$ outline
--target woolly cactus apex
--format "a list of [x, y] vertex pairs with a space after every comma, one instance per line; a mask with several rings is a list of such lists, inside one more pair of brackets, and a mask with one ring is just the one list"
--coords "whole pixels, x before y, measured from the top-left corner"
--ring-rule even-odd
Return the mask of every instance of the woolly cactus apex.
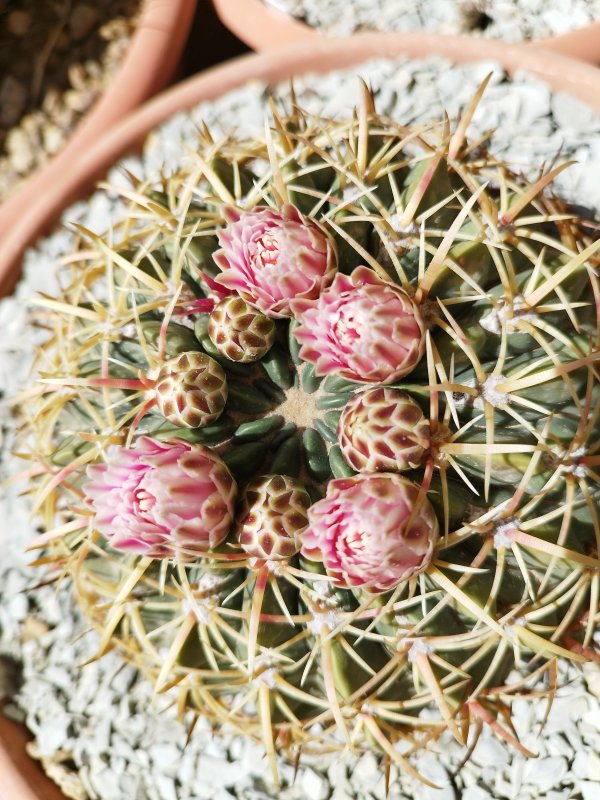
[[375, 592], [384, 592], [424, 570], [430, 563], [439, 534], [438, 522], [433, 509], [425, 494], [409, 481], [393, 473], [363, 473], [354, 477], [334, 480], [328, 484], [326, 497], [309, 508], [309, 525], [302, 537], [302, 554], [311, 561], [322, 561], [328, 574], [337, 585], [344, 587], [359, 587]]
[[184, 352], [164, 364], [157, 375], [154, 390], [157, 404], [162, 414], [169, 422], [181, 427], [194, 428], [206, 426], [218, 419], [224, 408], [228, 393], [226, 377], [222, 367], [214, 359], [202, 352]]
[[299, 357], [315, 365], [315, 373], [321, 376], [336, 374], [355, 382], [388, 384], [409, 373], [416, 365], [423, 354], [425, 325], [418, 307], [405, 291], [395, 284], [382, 281], [371, 269], [361, 266], [355, 269], [349, 277], [340, 273], [336, 275], [333, 284], [314, 301], [299, 299], [292, 301], [291, 308], [301, 324], [293, 332], [301, 345]]
[[335, 251], [331, 240], [320, 226], [305, 217], [292, 205], [284, 204], [279, 212], [266, 207], [257, 207], [248, 212], [226, 207], [222, 212], [227, 226], [217, 233], [221, 248], [212, 256], [222, 271], [215, 279], [218, 283], [237, 292], [269, 317], [278, 318], [291, 316], [290, 301], [294, 298], [316, 298], [324, 286], [330, 283], [336, 271]]
[[401, 471], [418, 468], [429, 445], [430, 429], [429, 423], [418, 404], [406, 393], [394, 388], [379, 387], [359, 392], [353, 396], [343, 409], [338, 428], [338, 437], [342, 453], [347, 463], [359, 472], [390, 471]]
[[221, 354], [230, 360], [245, 363], [256, 361], [263, 357], [270, 349], [274, 343], [276, 330], [273, 321], [257, 310], [239, 296], [230, 296], [219, 302], [211, 312], [208, 327], [208, 335]]
[[91, 464], [87, 470], [87, 480], [82, 488], [94, 514], [93, 525], [109, 542], [114, 549], [155, 558], [175, 557], [179, 561], [191, 560], [222, 542], [231, 525], [237, 488], [233, 477], [218, 455], [202, 445], [192, 446], [180, 439], [161, 442], [148, 437], [140, 437], [131, 449], [120, 447], [109, 454], [106, 464]]
[[288, 476], [278, 475], [268, 475], [251, 482], [246, 488], [237, 517], [238, 540], [243, 550], [253, 557], [268, 560], [286, 560], [300, 550], [300, 536], [308, 523], [307, 510], [310, 505], [310, 498], [303, 485]]

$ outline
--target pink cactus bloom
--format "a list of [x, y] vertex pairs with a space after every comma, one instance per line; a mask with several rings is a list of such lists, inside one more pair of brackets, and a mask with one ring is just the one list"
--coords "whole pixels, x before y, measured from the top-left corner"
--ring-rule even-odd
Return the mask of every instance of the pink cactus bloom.
[[84, 486], [85, 495], [95, 514], [93, 525], [115, 549], [155, 558], [174, 557], [181, 561], [193, 560], [197, 555], [217, 546], [226, 537], [232, 522], [237, 486], [227, 467], [217, 455], [202, 445], [191, 445], [179, 438], [163, 442], [141, 436], [132, 449], [120, 448], [110, 455], [106, 464], [90, 465], [87, 470], [88, 480]]
[[439, 525], [432, 506], [424, 494], [419, 496], [419, 488], [406, 479], [394, 473], [362, 473], [353, 477], [333, 480], [328, 484], [326, 497], [312, 505], [308, 510], [309, 526], [302, 534], [302, 553], [307, 559], [322, 562], [327, 573], [335, 584], [342, 587], [359, 587], [375, 593], [385, 592], [425, 569], [431, 560], [439, 534]]
[[225, 298], [236, 294], [236, 292], [223, 286], [218, 283], [207, 273], [201, 271], [200, 274], [204, 283], [207, 288], [207, 296], [213, 303], [213, 305], [219, 302]]
[[266, 207], [257, 207], [248, 212], [229, 207], [223, 211], [227, 226], [217, 234], [221, 248], [212, 255], [222, 272], [215, 278], [218, 284], [236, 291], [269, 318], [291, 317], [290, 300], [294, 298], [316, 298], [322, 289], [331, 282], [336, 270], [335, 248], [326, 234], [314, 221], [304, 218], [294, 206], [287, 204], [278, 212]]
[[300, 354], [302, 359], [314, 364], [317, 376], [336, 374], [349, 380], [364, 383], [388, 384], [409, 373], [416, 365], [423, 354], [425, 325], [418, 307], [405, 291], [395, 284], [382, 281], [371, 269], [360, 265], [348, 276], [338, 272], [331, 286], [324, 291], [317, 300], [298, 299], [291, 302], [291, 308], [300, 323], [294, 333], [301, 345]]

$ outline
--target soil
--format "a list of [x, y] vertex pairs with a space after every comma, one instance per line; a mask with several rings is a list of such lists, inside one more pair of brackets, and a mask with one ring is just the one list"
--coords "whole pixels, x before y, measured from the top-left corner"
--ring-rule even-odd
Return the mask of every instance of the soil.
[[0, 0], [0, 201], [6, 198], [16, 186], [60, 149], [71, 131], [107, 85], [121, 61], [135, 27], [143, 0], [4, 0]]

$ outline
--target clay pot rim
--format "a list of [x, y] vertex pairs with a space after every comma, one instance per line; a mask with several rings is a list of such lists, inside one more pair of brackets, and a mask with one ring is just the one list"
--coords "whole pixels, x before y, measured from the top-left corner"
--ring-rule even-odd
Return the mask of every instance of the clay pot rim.
[[[348, 37], [335, 37], [313, 28], [284, 11], [268, 5], [262, 0], [212, 0], [217, 14], [225, 26], [240, 39], [255, 50], [260, 51], [268, 50], [301, 42], [305, 43], [324, 38], [330, 41], [342, 38], [347, 41]], [[523, 44], [529, 47], [539, 47], [592, 64], [600, 65], [600, 22], [596, 22], [565, 34], [531, 41]], [[493, 40], [481, 39], [486, 42]]]
[[[37, 207], [39, 194], [53, 193], [56, 182], [74, 180], [70, 174], [87, 150], [93, 149], [98, 138], [129, 114], [132, 110], [164, 88], [170, 81], [177, 67], [196, 10], [197, 0], [142, 0], [139, 18], [124, 57], [115, 74], [104, 92], [79, 122], [60, 151], [39, 170], [28, 178], [0, 207], [0, 232], [11, 241], [11, 264], [45, 227], [46, 219], [24, 223], [23, 215], [28, 216], [28, 209]], [[0, 297], [12, 288], [11, 280], [6, 283], [7, 269], [0, 265]], [[0, 245], [0, 251], [4, 256], [6, 249]]]
[[[70, 170], [48, 188], [48, 193], [34, 198], [32, 206], [21, 208], [26, 231], [4, 228], [4, 209], [0, 209], [0, 229], [9, 231], [0, 242], [0, 291], [12, 286], [20, 267], [21, 252], [67, 204], [91, 189], [94, 181], [122, 156], [139, 146], [150, 131], [170, 116], [203, 100], [212, 99], [253, 79], [274, 83], [293, 75], [309, 72], [324, 72], [357, 64], [374, 57], [394, 59], [406, 55], [413, 57], [440, 55], [457, 63], [496, 60], [509, 72], [525, 67], [547, 81], [555, 91], [569, 90], [600, 112], [600, 70], [572, 59], [526, 45], [510, 45], [466, 36], [454, 37], [431, 34], [395, 34], [363, 33], [346, 40], [325, 39], [284, 46], [277, 50], [243, 56], [193, 77], [163, 93], [139, 108], [82, 151], [74, 154]], [[23, 800], [36, 800], [40, 797], [59, 798], [61, 793], [39, 795], [39, 786], [29, 785], [15, 757], [14, 747], [3, 746], [7, 728], [0, 722], [0, 786], [14, 788], [10, 796]], [[23, 751], [23, 760], [27, 759], [29, 772], [33, 766]]]

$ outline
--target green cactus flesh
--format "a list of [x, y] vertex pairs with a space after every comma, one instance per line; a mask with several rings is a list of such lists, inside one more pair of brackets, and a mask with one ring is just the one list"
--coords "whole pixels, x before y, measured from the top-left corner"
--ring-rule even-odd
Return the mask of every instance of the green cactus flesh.
[[[60, 300], [42, 300], [54, 332], [41, 354], [43, 374], [29, 420], [41, 473], [36, 504], [48, 532], [42, 540], [58, 572], [70, 573], [83, 608], [101, 634], [101, 652], [116, 645], [162, 689], [179, 687], [181, 704], [245, 734], [262, 738], [276, 774], [275, 754], [373, 748], [411, 770], [396, 744], [415, 750], [448, 728], [464, 743], [470, 723], [491, 722], [504, 739], [516, 741], [502, 719], [511, 693], [524, 693], [527, 680], [505, 685], [512, 667], [551, 673], [558, 657], [580, 662], [592, 657], [599, 592], [599, 324], [598, 243], [591, 227], [547, 191], [548, 175], [531, 184], [464, 138], [460, 121], [453, 133], [443, 124], [413, 130], [376, 113], [366, 90], [352, 119], [324, 120], [298, 109], [273, 115], [268, 141], [213, 141], [205, 130], [200, 137], [198, 162], [156, 184], [138, 182], [126, 199], [129, 212], [106, 240], [81, 230], [82, 259], [74, 260]], [[205, 301], [217, 270], [213, 259], [224, 206], [280, 205], [289, 201], [326, 228], [336, 245], [339, 271], [348, 274], [361, 263], [404, 288], [420, 307], [427, 327], [425, 356], [411, 373], [391, 385], [429, 420], [429, 449], [402, 474], [426, 491], [438, 517], [441, 536], [429, 568], [384, 594], [333, 586], [320, 566], [297, 555], [274, 562], [249, 557], [232, 535], [215, 550], [184, 564], [122, 555], [95, 532], [82, 500], [81, 485], [87, 464], [100, 460], [111, 445], [128, 445], [141, 433], [163, 440], [175, 436], [206, 445], [220, 454], [241, 487], [263, 475], [284, 475], [307, 489], [312, 502], [323, 496], [330, 478], [354, 475], [338, 443], [337, 425], [345, 405], [363, 386], [333, 374], [323, 379], [300, 357], [292, 320], [276, 319], [274, 336], [250, 363], [228, 358], [211, 340]], [[202, 426], [178, 425], [163, 416], [152, 398], [151, 379], [184, 352], [227, 378]]]

